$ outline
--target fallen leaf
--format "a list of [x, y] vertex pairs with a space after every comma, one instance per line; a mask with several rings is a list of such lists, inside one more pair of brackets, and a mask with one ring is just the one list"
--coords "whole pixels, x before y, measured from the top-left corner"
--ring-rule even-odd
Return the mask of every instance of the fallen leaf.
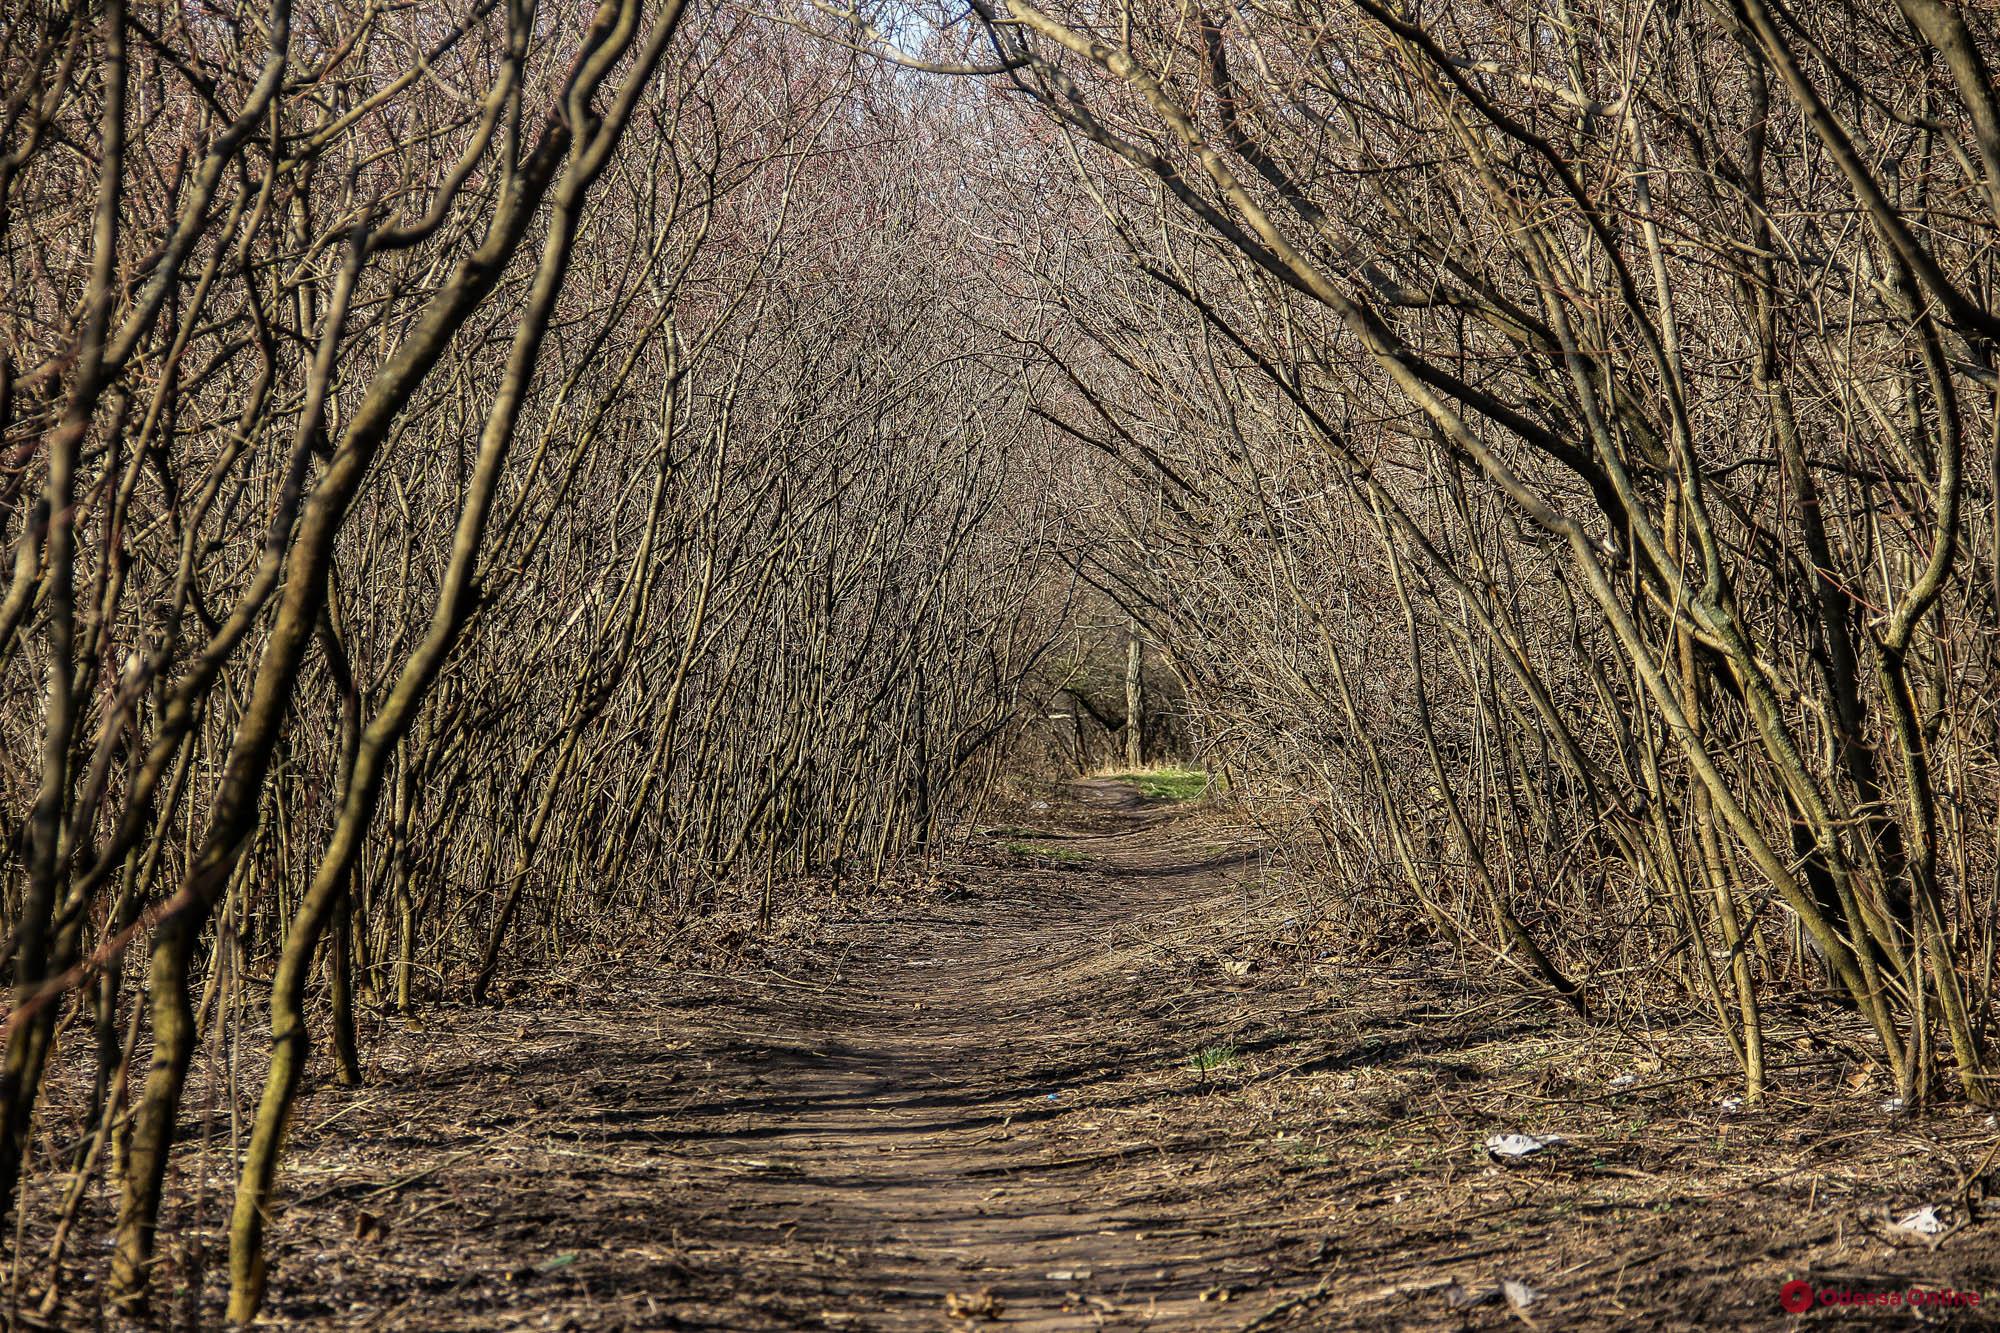
[[1005, 1310], [1004, 1302], [987, 1287], [975, 1293], [948, 1293], [945, 1299], [946, 1311], [949, 1316], [970, 1321], [997, 1321]]

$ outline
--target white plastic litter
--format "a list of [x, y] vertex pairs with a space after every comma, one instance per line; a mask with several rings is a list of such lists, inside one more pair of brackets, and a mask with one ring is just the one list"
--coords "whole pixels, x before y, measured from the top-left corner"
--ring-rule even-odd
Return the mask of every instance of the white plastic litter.
[[1632, 1087], [1638, 1082], [1637, 1074], [1627, 1073], [1612, 1078], [1607, 1085], [1613, 1089], [1622, 1089]]
[[[1463, 1311], [1501, 1299], [1517, 1314], [1522, 1314], [1541, 1297], [1540, 1293], [1525, 1283], [1506, 1278], [1495, 1285], [1464, 1286], [1452, 1281], [1443, 1286], [1441, 1293], [1447, 1306], [1454, 1310]], [[1384, 1288], [1377, 1296], [1400, 1295], [1425, 1288], [1418, 1284], [1407, 1283], [1394, 1287]]]
[[1509, 1159], [1522, 1159], [1539, 1153], [1547, 1149], [1565, 1144], [1567, 1140], [1558, 1135], [1539, 1135], [1512, 1133], [1491, 1135], [1484, 1143], [1487, 1151], [1497, 1157]]
[[1926, 1236], [1936, 1235], [1947, 1229], [1947, 1223], [1938, 1216], [1936, 1205], [1927, 1205], [1903, 1216], [1895, 1222], [1895, 1226], [1899, 1229]]
[[1882, 1101], [1879, 1108], [1883, 1114], [1894, 1116], [1903, 1113], [1906, 1109], [1905, 1099], [1900, 1096], [1891, 1096]]
[[1730, 1096], [1720, 1099], [1717, 1104], [1719, 1111], [1725, 1115], [1735, 1114], [1741, 1111], [1744, 1105], [1743, 1098], [1739, 1096]]

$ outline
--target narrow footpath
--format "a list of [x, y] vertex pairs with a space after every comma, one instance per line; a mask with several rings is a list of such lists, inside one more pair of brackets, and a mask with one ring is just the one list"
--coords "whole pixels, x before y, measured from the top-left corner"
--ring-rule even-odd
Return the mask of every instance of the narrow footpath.
[[[1591, 1029], [1505, 982], [1329, 954], [1298, 921], [1309, 910], [1261, 875], [1258, 849], [1231, 826], [1096, 780], [1021, 828], [988, 830], [933, 883], [781, 917], [771, 936], [743, 927], [590, 968], [557, 993], [518, 993], [504, 1009], [435, 1012], [418, 1039], [379, 1033], [369, 1087], [317, 1089], [303, 1116], [277, 1239], [271, 1322], [298, 1328], [860, 1330], [1779, 1327], [1778, 1288], [1787, 1277], [2000, 1288], [2000, 1261], [1975, 1231], [1934, 1246], [1901, 1244], [1882, 1220], [1941, 1191], [1994, 1137], [1973, 1117], [1891, 1123], [1780, 1102], [1753, 1116], [1716, 1111], [1729, 1071], [1700, 1049]], [[1494, 1131], [1561, 1132], [1567, 1141], [1530, 1162], [1501, 1164], [1480, 1146]], [[1925, 1323], [1980, 1327], [1987, 1312], [1958, 1311]]]

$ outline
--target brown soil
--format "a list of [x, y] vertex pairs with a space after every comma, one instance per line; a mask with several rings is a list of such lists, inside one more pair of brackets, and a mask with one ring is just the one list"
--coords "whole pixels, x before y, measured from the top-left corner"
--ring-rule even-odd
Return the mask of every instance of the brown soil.
[[[1758, 1328], [1829, 1319], [1976, 1326], [1986, 1311], [1782, 1314], [1777, 1289], [1789, 1277], [1861, 1290], [1971, 1289], [2000, 1304], [2000, 1249], [1980, 1204], [1982, 1159], [2000, 1132], [1982, 1111], [1891, 1117], [1833, 1035], [1787, 1026], [1783, 1093], [1755, 1113], [1730, 1113], [1727, 1057], [1698, 1033], [1596, 1030], [1509, 986], [1341, 956], [1296, 924], [1300, 908], [1230, 827], [1144, 803], [1119, 783], [1080, 783], [1057, 828], [996, 832], [922, 891], [852, 901], [666, 962], [620, 961], [581, 979], [557, 1005], [445, 1011], [376, 1033], [370, 1085], [316, 1090], [303, 1109], [275, 1233], [274, 1324], [407, 1329], [1475, 1328]], [[183, 1288], [214, 1240], [221, 1181], [202, 1211], [187, 1201], [168, 1252]], [[1559, 1131], [1569, 1142], [1516, 1166], [1496, 1164], [1482, 1146], [1489, 1133]], [[1960, 1227], [1938, 1240], [1896, 1230], [1892, 1219], [1932, 1202]], [[213, 1314], [220, 1276], [210, 1271], [199, 1305]]]

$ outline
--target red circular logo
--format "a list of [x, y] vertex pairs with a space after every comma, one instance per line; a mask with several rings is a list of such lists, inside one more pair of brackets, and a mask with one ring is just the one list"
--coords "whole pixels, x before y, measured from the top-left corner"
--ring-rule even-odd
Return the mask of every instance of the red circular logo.
[[1806, 1311], [1813, 1304], [1813, 1294], [1810, 1282], [1803, 1280], [1792, 1280], [1782, 1286], [1779, 1293], [1781, 1306], [1787, 1311], [1795, 1314]]

